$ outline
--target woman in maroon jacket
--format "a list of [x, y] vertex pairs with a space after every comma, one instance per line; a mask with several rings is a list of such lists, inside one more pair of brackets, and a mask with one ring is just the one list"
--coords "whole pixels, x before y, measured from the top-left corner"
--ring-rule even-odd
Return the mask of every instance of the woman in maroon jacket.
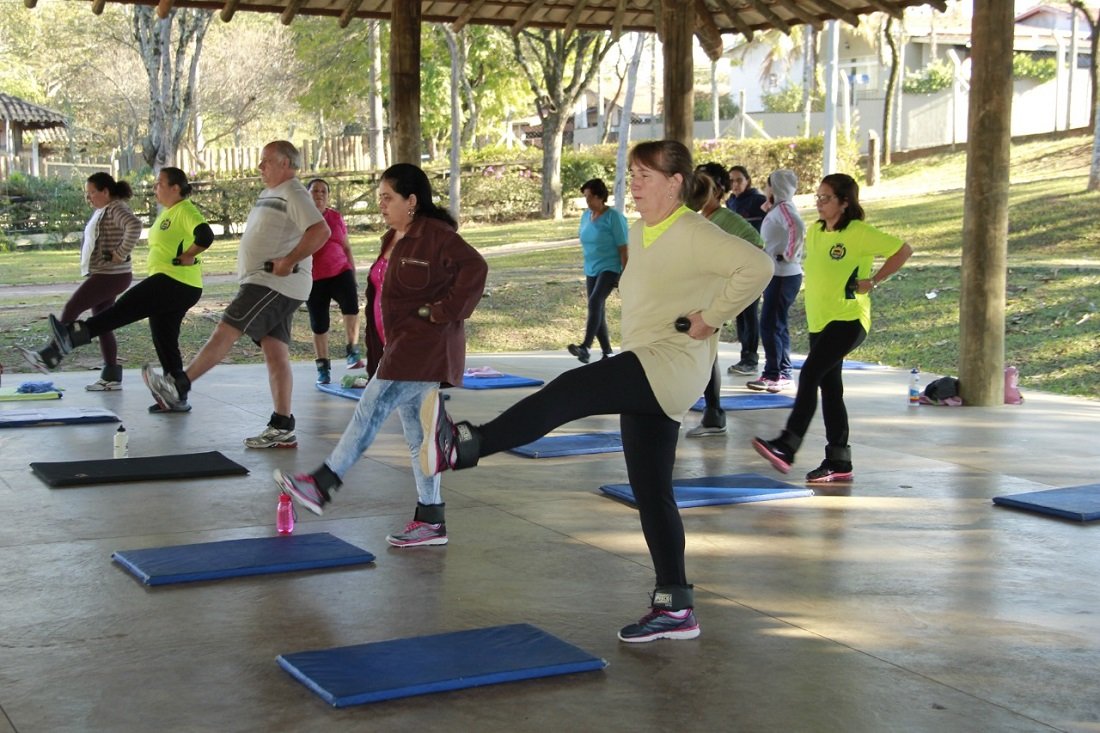
[[338, 444], [318, 469], [308, 474], [291, 475], [275, 470], [275, 479], [282, 490], [317, 515], [342, 483], [342, 479], [373, 441], [381, 425], [395, 409], [399, 413], [411, 456], [419, 501], [411, 523], [387, 537], [389, 544], [400, 547], [446, 544], [447, 540], [438, 474], [428, 478], [420, 468], [419, 453], [423, 435], [418, 413], [423, 399], [441, 385], [461, 385], [465, 362], [465, 322], [481, 298], [488, 268], [480, 254], [460, 237], [454, 217], [434, 203], [430, 184], [422, 169], [410, 164], [397, 164], [384, 171], [379, 187], [379, 208], [389, 229], [383, 237], [380, 255], [369, 271], [365, 314], [368, 373], [372, 376]]

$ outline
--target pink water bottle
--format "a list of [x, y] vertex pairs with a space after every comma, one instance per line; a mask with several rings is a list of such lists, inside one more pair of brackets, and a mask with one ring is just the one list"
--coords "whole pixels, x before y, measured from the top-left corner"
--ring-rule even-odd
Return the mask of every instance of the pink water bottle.
[[276, 528], [279, 535], [289, 535], [293, 532], [295, 523], [295, 513], [291, 498], [287, 493], [280, 493], [277, 509]]

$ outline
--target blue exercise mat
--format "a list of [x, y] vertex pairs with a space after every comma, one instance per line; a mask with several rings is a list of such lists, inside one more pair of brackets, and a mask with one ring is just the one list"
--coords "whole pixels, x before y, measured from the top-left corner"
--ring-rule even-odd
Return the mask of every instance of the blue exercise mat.
[[498, 375], [480, 375], [474, 376], [464, 375], [461, 387], [465, 389], [479, 390], [539, 386], [544, 384], [543, 380], [507, 374]]
[[97, 407], [47, 407], [23, 408], [0, 410], [0, 428], [43, 426], [96, 423], [119, 422], [120, 418], [110, 410]]
[[[812, 497], [814, 491], [756, 474], [748, 473], [673, 480], [674, 495], [677, 506], [681, 508], [756, 502], [781, 499]], [[601, 485], [600, 490], [608, 495], [636, 506], [635, 497], [629, 484]]]
[[994, 497], [993, 502], [999, 505], [1022, 509], [1083, 522], [1100, 519], [1100, 484], [1085, 485]]
[[279, 655], [276, 660], [283, 669], [335, 708], [412, 696], [535, 678], [600, 670], [608, 663], [527, 623], [502, 626]]
[[[720, 407], [726, 411], [749, 410], [793, 407], [794, 400], [792, 396], [776, 393], [760, 392], [751, 394], [724, 395], [720, 397]], [[705, 408], [705, 400], [701, 397], [690, 409], [695, 412], [703, 412]]]
[[[844, 360], [842, 363], [842, 369], [849, 370], [856, 370], [879, 369], [884, 368], [880, 365], [871, 363], [856, 361]], [[792, 359], [792, 368], [801, 370], [803, 368], [805, 359]]]
[[344, 387], [339, 384], [316, 384], [316, 388], [321, 392], [358, 401], [364, 392], [364, 388], [356, 388]]
[[308, 534], [242, 539], [113, 552], [112, 559], [149, 586], [326, 568], [374, 563], [374, 555], [327, 533]]
[[509, 452], [529, 458], [547, 458], [623, 451], [621, 435], [617, 432], [593, 432], [587, 433], [568, 434], [545, 436], [530, 443], [510, 449]]

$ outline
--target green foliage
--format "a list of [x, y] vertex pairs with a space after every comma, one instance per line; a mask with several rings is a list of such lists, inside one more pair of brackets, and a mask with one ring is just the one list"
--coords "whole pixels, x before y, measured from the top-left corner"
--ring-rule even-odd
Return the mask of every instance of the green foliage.
[[[696, 92], [694, 96], [694, 121], [707, 121], [713, 119], [713, 113], [712, 94], [704, 92]], [[732, 119], [740, 111], [731, 94], [719, 94], [719, 119]]]
[[262, 187], [254, 177], [243, 179], [219, 179], [196, 183], [191, 197], [196, 206], [207, 219], [209, 223], [222, 225], [226, 234], [239, 234], [242, 229]]
[[605, 145], [588, 147], [577, 150], [572, 149], [563, 151], [561, 166], [561, 178], [563, 195], [568, 198], [580, 195], [580, 188], [583, 183], [594, 178], [601, 178], [611, 189], [615, 180], [616, 145]]
[[0, 230], [6, 234], [20, 233], [27, 234], [47, 234], [52, 242], [58, 244], [63, 243], [67, 235], [79, 231], [84, 227], [90, 212], [84, 197], [83, 183], [53, 178], [43, 179], [14, 172], [6, 181], [0, 181]]
[[[769, 173], [780, 168], [792, 169], [798, 177], [798, 192], [812, 191], [823, 176], [822, 166], [824, 146], [824, 136], [819, 136], [807, 138], [750, 139], [740, 140], [725, 138], [715, 141], [698, 141], [692, 154], [696, 163], [715, 161], [727, 166], [736, 164], [746, 166], [757, 187], [762, 187]], [[837, 160], [837, 171], [847, 172], [858, 180], [863, 176], [858, 164], [859, 152], [855, 142], [841, 137], [838, 141]]]
[[[767, 92], [762, 94], [762, 102], [766, 111], [771, 112], [783, 112], [790, 113], [803, 111], [803, 87], [799, 84], [789, 84], [774, 92]], [[811, 111], [820, 112], [824, 110], [824, 91], [819, 88], [816, 93], [811, 96]]]
[[949, 61], [939, 60], [930, 64], [920, 71], [906, 76], [903, 82], [903, 92], [911, 94], [930, 94], [951, 87], [954, 82], [954, 67]]
[[541, 180], [527, 166], [507, 165], [495, 165], [463, 176], [461, 193], [462, 199], [461, 217], [466, 220], [495, 222], [522, 219], [537, 215], [541, 206]]
[[1053, 79], [1057, 74], [1057, 62], [1051, 57], [1036, 57], [1027, 53], [1018, 52], [1013, 54], [1013, 77], [1019, 79], [1027, 79], [1042, 83]]

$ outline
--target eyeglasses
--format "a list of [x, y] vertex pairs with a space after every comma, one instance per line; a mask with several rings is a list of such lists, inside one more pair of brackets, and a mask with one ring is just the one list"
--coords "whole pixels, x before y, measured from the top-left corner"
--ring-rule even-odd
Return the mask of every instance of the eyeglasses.
[[829, 200], [837, 198], [835, 195], [823, 194], [815, 195], [815, 201], [820, 204], [828, 202]]

